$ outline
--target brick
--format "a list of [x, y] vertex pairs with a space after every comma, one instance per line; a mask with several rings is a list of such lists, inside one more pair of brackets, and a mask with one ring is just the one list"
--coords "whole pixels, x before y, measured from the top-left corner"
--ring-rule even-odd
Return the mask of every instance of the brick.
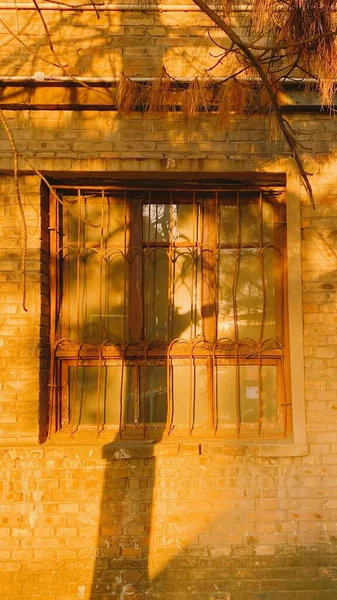
[[[48, 368], [44, 345], [39, 358], [31, 358], [41, 334], [48, 337], [48, 237], [45, 222], [41, 235], [39, 179], [32, 175], [19, 176], [29, 231], [29, 311], [27, 316], [20, 309], [22, 288], [19, 213], [12, 179], [7, 173], [0, 176], [0, 243], [3, 250], [0, 268], [1, 334], [1, 438], [4, 449], [0, 465], [1, 512], [0, 585], [3, 596], [9, 600], [74, 600], [128, 598], [143, 600], [146, 595], [163, 600], [215, 600], [265, 600], [271, 598], [286, 600], [336, 600], [337, 431], [335, 398], [337, 368], [335, 245], [337, 214], [334, 187], [337, 125], [334, 119], [308, 113], [287, 116], [299, 131], [299, 140], [314, 140], [316, 154], [307, 155], [317, 198], [316, 212], [303, 199], [302, 214], [303, 240], [301, 245], [304, 285], [304, 336], [308, 455], [301, 457], [261, 457], [251, 451], [252, 445], [217, 440], [217, 450], [194, 433], [192, 445], [152, 446], [157, 456], [147, 463], [141, 456], [114, 462], [105, 456], [104, 442], [89, 437], [85, 442], [60, 438], [39, 446], [37, 437], [40, 395], [42, 408], [47, 401], [40, 374]], [[231, 115], [222, 131], [211, 114], [186, 122], [179, 113], [151, 118], [135, 112], [127, 119], [109, 111], [5, 111], [15, 139], [31, 153], [37, 167], [55, 177], [77, 178], [76, 171], [91, 179], [117, 176], [121, 172], [167, 172], [167, 156], [176, 159], [176, 171], [274, 171], [287, 173], [288, 203], [298, 194], [289, 159], [281, 145], [267, 140], [269, 124], [266, 115]], [[208, 20], [191, 12], [143, 12], [103, 13], [98, 21], [94, 13], [46, 12], [47, 21], [62, 24], [62, 35], [55, 36], [55, 45], [80, 74], [125, 73], [143, 76], [162, 66], [163, 56], [175, 73], [191, 74], [198, 61], [196, 53], [190, 65], [188, 51], [197, 39], [205, 68], [209, 64], [212, 45], [207, 36]], [[31, 74], [31, 57], [3, 32], [0, 62], [15, 60], [14, 73]], [[23, 10], [19, 22], [26, 40], [46, 47], [38, 17], [31, 15], [28, 31]], [[8, 143], [2, 134], [2, 168], [13, 168]], [[54, 74], [55, 68], [34, 58], [34, 69]], [[16, 11], [6, 11], [6, 22], [16, 29]], [[43, 260], [39, 253], [43, 241]]]

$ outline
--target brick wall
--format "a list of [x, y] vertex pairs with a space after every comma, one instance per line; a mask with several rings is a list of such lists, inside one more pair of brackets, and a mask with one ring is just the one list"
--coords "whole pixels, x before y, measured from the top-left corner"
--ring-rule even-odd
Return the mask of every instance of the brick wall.
[[[268, 598], [334, 598], [336, 593], [336, 556], [334, 499], [327, 500], [333, 493], [331, 466], [305, 459], [258, 460], [249, 455], [235, 456], [214, 455], [206, 451], [200, 456], [196, 448], [182, 447], [178, 457], [175, 449], [157, 450], [154, 457], [133, 457], [129, 448], [123, 454], [112, 445], [102, 451], [96, 447], [69, 446], [4, 449], [1, 460], [2, 491], [1, 568], [1, 589], [5, 598], [30, 599], [121, 598], [125, 596], [163, 598], [225, 598], [229, 599]], [[317, 487], [317, 480], [326, 480], [326, 487]]]
[[[306, 157], [317, 199], [316, 211], [309, 207], [285, 144], [270, 139], [268, 119], [257, 115], [248, 119], [232, 115], [222, 129], [212, 114], [186, 121], [177, 114], [152, 119], [135, 112], [125, 120], [113, 112], [80, 111], [4, 111], [17, 146], [31, 162], [20, 161], [20, 187], [28, 234], [27, 277], [27, 313], [22, 310], [22, 228], [12, 175], [12, 159], [5, 133], [1, 132], [0, 161], [0, 367], [0, 428], [1, 432], [0, 501], [0, 591], [8, 600], [146, 600], [191, 600], [335, 600], [337, 592], [337, 469], [336, 382], [337, 364], [336, 246], [337, 214], [335, 176], [337, 121], [326, 116], [305, 114], [290, 117], [299, 132], [299, 139], [312, 147]], [[61, 435], [46, 442], [48, 345], [48, 226], [46, 196], [30, 164], [59, 180], [71, 172], [98, 177], [122, 172], [212, 172], [253, 171], [286, 173], [288, 200], [300, 197], [302, 204], [302, 258], [305, 376], [306, 397], [298, 401], [306, 406], [307, 451], [288, 456], [260, 455], [257, 445], [238, 443], [233, 446], [203, 441], [131, 445], [91, 438], [80, 442]], [[102, 28], [84, 15], [71, 21], [77, 35], [88, 35], [73, 72], [95, 74], [97, 69], [112, 75], [106, 54], [91, 53], [92, 41], [106, 35], [113, 41], [116, 72], [122, 68], [130, 75], [152, 75], [165, 57], [180, 76], [191, 72], [186, 50], [205, 37], [199, 21], [191, 25], [191, 15], [128, 14], [121, 16], [111, 15]], [[36, 69], [48, 70], [17, 46], [8, 64], [8, 48], [1, 46], [2, 72], [30, 74]], [[30, 26], [30, 35], [42, 36], [35, 16]], [[59, 52], [67, 53], [70, 38]]]

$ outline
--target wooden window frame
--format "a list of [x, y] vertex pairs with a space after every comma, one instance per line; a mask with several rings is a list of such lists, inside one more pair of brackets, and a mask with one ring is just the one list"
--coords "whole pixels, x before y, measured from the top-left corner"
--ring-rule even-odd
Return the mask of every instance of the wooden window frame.
[[[192, 347], [182, 344], [176, 348], [151, 347], [139, 355], [130, 347], [123, 357], [131, 365], [137, 361], [139, 365], [146, 361], [154, 361], [158, 365], [167, 363], [168, 369], [177, 360], [195, 367], [197, 361], [205, 361], [209, 374], [208, 390], [209, 410], [206, 428], [197, 427], [190, 421], [186, 427], [180, 427], [179, 435], [217, 436], [229, 439], [258, 439], [262, 438], [260, 418], [256, 428], [248, 427], [238, 419], [233, 427], [220, 427], [216, 412], [216, 397], [214, 377], [218, 365], [233, 365], [238, 372], [240, 365], [272, 365], [277, 367], [278, 377], [278, 404], [283, 413], [282, 431], [268, 432], [267, 439], [289, 437], [291, 430], [290, 375], [288, 352], [286, 245], [285, 232], [285, 207], [282, 194], [278, 191], [273, 200], [281, 207], [279, 229], [283, 251], [282, 270], [275, 285], [277, 290], [282, 290], [282, 306], [278, 302], [276, 323], [281, 323], [282, 340], [280, 350], [270, 349], [251, 358], [240, 354], [238, 347], [234, 350], [217, 347], [217, 298], [218, 288], [216, 262], [214, 250], [207, 258], [201, 257], [201, 274], [209, 270], [210, 278], [202, 277], [201, 298], [202, 329], [208, 344]], [[95, 365], [100, 364], [106, 366], [121, 363], [122, 358], [118, 348], [114, 357], [98, 356], [90, 349], [80, 350], [75, 356], [74, 349], [60, 350], [56, 336], [56, 316], [59, 310], [60, 296], [60, 264], [56, 258], [59, 252], [61, 231], [60, 212], [57, 207], [56, 194], [51, 193], [50, 243], [51, 247], [50, 285], [51, 289], [51, 334], [52, 356], [51, 379], [51, 420], [50, 431], [70, 429], [71, 434], [79, 428], [69, 423], [69, 384], [67, 378], [67, 367], [74, 364]], [[273, 197], [273, 190], [257, 188], [230, 189], [218, 187], [213, 190], [214, 199], [202, 201], [201, 218], [202, 245], [219, 250], [217, 227], [213, 227], [219, 204], [218, 194], [232, 194], [239, 198], [240, 193], [268, 194]], [[130, 271], [129, 294], [136, 299], [135, 308], [130, 315], [130, 339], [141, 339], [144, 316], [144, 303], [140, 280], [143, 276], [143, 259], [140, 253]], [[133, 223], [130, 233], [129, 247], [151, 248], [156, 245], [144, 241], [141, 231], [142, 225], [142, 202], [127, 202], [128, 210], [127, 221]], [[118, 435], [133, 438], [152, 436], [154, 431], [174, 436], [174, 425], [169, 413], [170, 407], [169, 401], [167, 423], [163, 425], [140, 423], [138, 429], [119, 425]], [[176, 192], [184, 193], [185, 189], [172, 186], [165, 190], [172, 196]], [[97, 427], [99, 431], [111, 428], [98, 422]], [[157, 190], [139, 190], [147, 194], [155, 194]], [[193, 196], [202, 194], [203, 190], [198, 189]], [[239, 202], [229, 198], [226, 204]], [[125, 194], [129, 191], [126, 185], [122, 187]], [[91, 190], [102, 190], [99, 186], [94, 186]], [[209, 195], [212, 191], [208, 189], [204, 193]], [[121, 192], [119, 187], [112, 190]]]

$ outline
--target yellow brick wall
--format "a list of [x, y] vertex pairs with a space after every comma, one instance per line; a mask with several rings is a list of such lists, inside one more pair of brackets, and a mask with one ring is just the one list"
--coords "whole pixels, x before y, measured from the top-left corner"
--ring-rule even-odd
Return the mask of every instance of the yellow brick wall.
[[123, 70], [128, 76], [143, 77], [156, 76], [160, 71], [163, 64], [174, 77], [194, 76], [213, 64], [213, 59], [204, 50], [215, 49], [206, 31], [211, 30], [216, 41], [222, 43], [225, 37], [217, 32], [207, 17], [197, 12], [163, 12], [157, 11], [143, 12], [133, 11], [101, 13], [99, 21], [92, 12], [79, 13], [55, 11], [44, 11], [44, 17], [51, 34], [55, 55], [51, 51], [40, 18], [35, 11], [3, 11], [2, 18], [11, 32], [18, 34], [25, 47], [2, 26], [0, 35], [4, 42], [0, 50], [0, 70], [3, 75], [32, 75], [36, 71], [42, 71], [46, 74], [63, 75], [63, 68], [52, 66], [58, 62], [66, 67], [73, 76], [115, 77]]
[[[5, 111], [5, 116], [19, 150], [48, 177], [58, 178], [71, 172], [95, 177], [123, 172], [286, 172], [288, 197], [300, 196], [302, 207], [302, 260], [307, 452], [302, 456], [259, 456], [256, 448], [240, 442], [233, 447], [202, 442], [130, 446], [93, 439], [80, 442], [62, 436], [45, 442], [47, 391], [48, 278], [47, 209], [40, 192], [40, 180], [22, 158], [20, 162], [20, 187], [28, 230], [27, 283], [27, 313], [22, 310], [22, 232], [13, 179], [10, 146], [1, 130], [0, 159], [0, 434], [0, 592], [8, 600], [155, 600], [336, 600], [337, 433], [336, 414], [337, 335], [336, 266], [337, 205], [335, 192], [337, 121], [324, 115], [297, 114], [290, 117], [301, 141], [312, 149], [304, 154], [317, 200], [316, 211], [309, 206], [285, 143], [270, 140], [268, 119], [260, 115], [245, 118], [232, 115], [222, 129], [212, 113], [186, 121], [178, 113], [155, 119], [136, 113], [124, 119], [115, 112], [73, 111]], [[203, 19], [183, 13], [169, 14], [141, 13], [105, 16], [101, 23], [86, 15], [73, 17], [47, 13], [55, 22], [56, 50], [73, 65], [76, 74], [117, 76], [122, 68], [129, 75], [153, 75], [164, 57], [173, 75], [193, 74], [191, 56], [203, 55], [205, 40]], [[1, 74], [31, 74], [38, 70], [54, 73], [11, 40], [10, 61], [6, 45], [1, 46]], [[46, 42], [36, 15], [29, 25], [28, 41], [46, 51]], [[109, 52], [91, 53], [93, 41], [101, 48], [101, 39], [109, 40]], [[83, 50], [73, 57], [72, 35], [81, 36]], [[24, 16], [19, 12], [20, 27], [24, 30]], [[5, 21], [16, 27], [13, 15]]]

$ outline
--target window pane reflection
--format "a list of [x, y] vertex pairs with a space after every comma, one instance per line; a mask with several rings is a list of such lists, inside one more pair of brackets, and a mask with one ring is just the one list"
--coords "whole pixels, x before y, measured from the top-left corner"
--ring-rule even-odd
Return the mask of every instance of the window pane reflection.
[[262, 365], [260, 369], [260, 388], [259, 385], [259, 367], [256, 365], [240, 365], [236, 368], [235, 366], [220, 365], [217, 367], [216, 388], [216, 392], [218, 419], [219, 424], [228, 423], [234, 423], [238, 420], [243, 423], [256, 423], [260, 417], [262, 422], [276, 422], [278, 416], [277, 395], [277, 367], [273, 365]]
[[[118, 426], [120, 411], [122, 415], [122, 423], [132, 425], [143, 423], [145, 417], [145, 422], [152, 423], [165, 423], [167, 411], [166, 366], [123, 366], [114, 366], [104, 367], [89, 366], [69, 367], [69, 420], [76, 425], [95, 425], [99, 414], [99, 423]], [[98, 381], [99, 371], [101, 376]]]

